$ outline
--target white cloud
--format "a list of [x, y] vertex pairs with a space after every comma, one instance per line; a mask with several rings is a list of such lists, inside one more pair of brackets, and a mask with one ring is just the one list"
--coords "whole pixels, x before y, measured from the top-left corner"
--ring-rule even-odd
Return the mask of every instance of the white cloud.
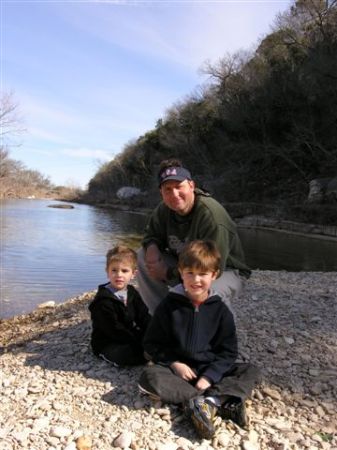
[[72, 157], [79, 158], [93, 158], [106, 161], [110, 161], [111, 160], [113, 156], [108, 152], [104, 150], [97, 149], [81, 148], [63, 148], [61, 151], [62, 154]]
[[55, 143], [56, 144], [64, 144], [66, 143], [64, 139], [59, 134], [53, 133], [45, 129], [36, 127], [32, 125], [31, 124], [27, 130], [27, 137], [33, 139], [46, 141]]
[[[120, 4], [101, 2], [103, 3], [87, 4], [78, 8], [78, 5], [69, 5], [61, 11], [59, 8], [55, 11], [76, 28], [94, 36], [121, 49], [130, 51], [134, 54], [146, 55], [163, 59], [175, 60], [179, 59], [179, 54], [174, 43], [174, 32], [171, 27], [171, 39], [164, 38], [162, 31], [166, 20], [166, 16], [160, 8], [167, 8], [171, 9], [169, 4], [162, 3], [155, 5], [150, 3], [128, 3], [124, 2]], [[171, 42], [173, 37], [173, 45]]]
[[115, 4], [115, 2], [89, 4], [79, 9], [75, 4], [72, 11], [68, 7], [62, 11], [62, 16], [75, 27], [117, 48], [129, 51], [136, 56], [158, 59], [158, 63], [165, 61], [178, 66], [182, 69], [195, 72], [206, 59], [217, 59], [229, 52], [235, 52], [243, 47], [247, 48], [247, 42], [254, 45], [261, 32], [267, 33], [274, 17], [281, 10], [285, 10], [290, 3], [290, 0], [279, 0], [225, 1], [207, 1], [145, 2]]
[[[65, 147], [70, 148], [99, 148], [106, 153], [101, 156], [94, 155], [105, 160], [109, 151], [110, 155], [121, 151], [123, 147], [130, 139], [135, 138], [154, 127], [156, 121], [164, 111], [162, 105], [171, 104], [166, 98], [165, 90], [156, 93], [156, 89], [150, 87], [137, 90], [136, 86], [129, 89], [125, 86], [117, 87], [115, 91], [106, 87], [97, 86], [96, 90], [88, 95], [84, 103], [80, 105], [75, 102], [69, 105], [66, 100], [67, 94], [63, 93], [57, 98], [40, 97], [39, 93], [34, 96], [18, 92], [22, 113], [25, 118], [25, 125], [27, 132], [23, 138], [24, 144], [32, 148], [50, 147], [55, 148]], [[134, 96], [134, 102], [130, 99]]]

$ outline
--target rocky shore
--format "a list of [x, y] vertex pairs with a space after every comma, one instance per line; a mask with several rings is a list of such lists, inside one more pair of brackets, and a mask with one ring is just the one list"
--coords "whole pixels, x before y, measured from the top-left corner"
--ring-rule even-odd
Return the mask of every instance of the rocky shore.
[[38, 310], [26, 316], [0, 321], [1, 350], [0, 363], [0, 450], [77, 450], [122, 448], [158, 450], [176, 450], [224, 448], [231, 450], [337, 449], [337, 273], [301, 273], [255, 271], [248, 283], [245, 292], [233, 305], [235, 311], [240, 345], [240, 358], [244, 361], [249, 360], [263, 368], [264, 380], [255, 390], [247, 405], [250, 421], [249, 430], [243, 430], [230, 422], [221, 422], [212, 441], [198, 439], [192, 427], [175, 407], [152, 402], [138, 393], [137, 383], [142, 367], [117, 369], [93, 356], [89, 344], [91, 329], [87, 307], [93, 293], [88, 293], [50, 309]]

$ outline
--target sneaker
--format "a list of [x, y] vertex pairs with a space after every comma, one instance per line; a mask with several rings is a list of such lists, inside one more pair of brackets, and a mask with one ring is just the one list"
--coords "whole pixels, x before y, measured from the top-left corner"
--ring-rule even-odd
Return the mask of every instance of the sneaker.
[[187, 413], [191, 419], [193, 423], [199, 437], [203, 438], [208, 439], [212, 438], [215, 432], [214, 421], [217, 411], [216, 406], [211, 404], [207, 402], [203, 396], [200, 396], [195, 398], [188, 401], [187, 408]]
[[221, 417], [226, 420], [231, 420], [242, 428], [247, 428], [248, 424], [248, 420], [244, 401], [237, 397], [232, 397], [221, 406], [220, 413]]

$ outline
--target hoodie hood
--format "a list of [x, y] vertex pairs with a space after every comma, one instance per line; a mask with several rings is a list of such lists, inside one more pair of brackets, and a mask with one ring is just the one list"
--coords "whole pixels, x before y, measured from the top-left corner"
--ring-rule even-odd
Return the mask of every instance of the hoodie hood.
[[[170, 294], [171, 293], [180, 295], [188, 299], [189, 301], [189, 298], [187, 297], [185, 289], [182, 283], [181, 283], [169, 289]], [[210, 289], [208, 298], [206, 301], [210, 300], [213, 297], [220, 297], [219, 293], [212, 289]]]

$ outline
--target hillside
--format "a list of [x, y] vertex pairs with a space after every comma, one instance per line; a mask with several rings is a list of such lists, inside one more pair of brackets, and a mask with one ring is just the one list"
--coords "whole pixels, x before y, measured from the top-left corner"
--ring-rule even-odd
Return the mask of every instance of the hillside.
[[277, 17], [271, 33], [259, 42], [254, 52], [240, 52], [224, 57], [215, 65], [205, 65], [204, 71], [209, 77], [208, 83], [187, 98], [169, 108], [165, 116], [157, 121], [156, 127], [125, 146], [119, 155], [101, 167], [91, 180], [85, 200], [95, 204], [117, 201], [116, 193], [121, 186], [137, 187], [145, 194], [133, 199], [134, 205], [152, 207], [159, 198], [155, 175], [160, 161], [169, 157], [178, 157], [189, 167], [198, 184], [208, 188], [221, 203], [257, 205], [259, 209], [272, 207], [287, 218], [307, 221], [314, 220], [323, 223], [336, 223], [336, 188], [328, 198], [319, 199], [325, 206], [320, 207], [307, 201], [311, 180], [333, 180], [337, 173], [337, 1], [299, 0], [294, 2], [287, 12]]

